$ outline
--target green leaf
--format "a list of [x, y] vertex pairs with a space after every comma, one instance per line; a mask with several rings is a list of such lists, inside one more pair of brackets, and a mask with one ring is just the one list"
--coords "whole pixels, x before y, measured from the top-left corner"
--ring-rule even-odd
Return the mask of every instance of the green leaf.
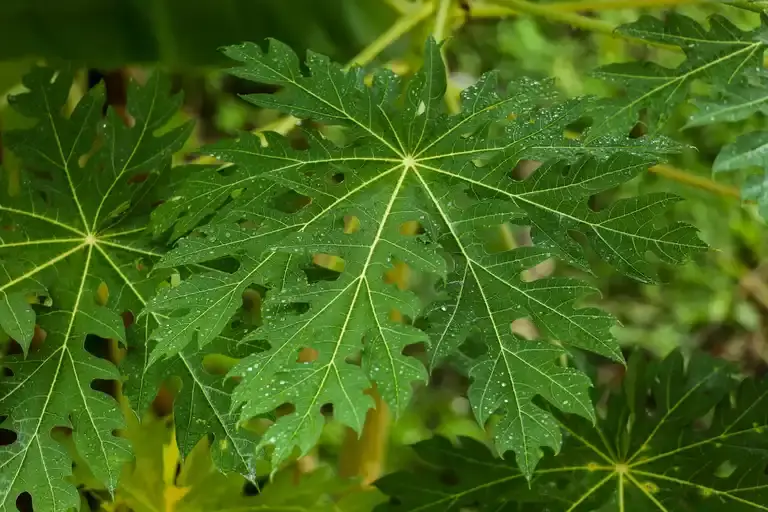
[[[649, 61], [612, 64], [601, 68], [594, 73], [599, 77], [617, 85], [625, 91], [626, 97], [616, 102], [616, 107], [606, 111], [603, 116], [597, 116], [593, 129], [596, 134], [618, 129], [629, 131], [644, 111], [643, 123], [652, 131], [656, 130], [657, 122], [666, 120], [673, 108], [687, 100], [689, 86], [693, 80], [701, 80], [717, 86], [737, 85], [743, 83], [745, 71], [751, 72], [762, 67], [763, 55], [766, 45], [763, 35], [766, 25], [766, 17], [761, 18], [761, 26], [753, 30], [742, 30], [720, 15], [710, 16], [708, 29], [689, 17], [670, 11], [663, 20], [647, 15], [642, 16], [635, 22], [616, 29], [624, 35], [652, 42], [677, 46], [685, 53], [685, 60], [676, 67], [667, 67]], [[728, 116], [725, 112], [718, 113], [716, 108], [711, 115]]]
[[211, 456], [219, 471], [240, 473], [251, 481], [256, 481], [256, 435], [237, 425], [238, 416], [230, 411], [231, 382], [224, 384], [222, 376], [213, 374], [206, 370], [205, 359], [222, 355], [229, 357], [242, 356], [244, 350], [253, 349], [253, 346], [235, 347], [235, 340], [224, 333], [202, 350], [188, 350], [152, 366], [148, 365], [149, 352], [145, 339], [140, 343], [134, 343], [120, 369], [127, 376], [124, 392], [138, 412], [147, 410], [156, 396], [162, 384], [172, 378], [179, 379], [180, 387], [174, 398], [174, 419], [176, 427], [176, 439], [181, 456], [188, 456], [201, 438], [207, 438], [212, 434]]
[[[72, 473], [72, 462], [60, 444], [52, 436], [53, 429], [70, 429], [77, 451], [96, 478], [110, 493], [115, 491], [122, 463], [130, 457], [129, 442], [115, 434], [124, 423], [115, 401], [95, 386], [97, 380], [120, 380], [116, 367], [86, 350], [86, 336], [126, 341], [126, 330], [121, 314], [140, 311], [141, 306], [126, 292], [125, 272], [141, 266], [140, 260], [153, 254], [137, 238], [141, 223], [148, 221], [150, 188], [170, 163], [170, 155], [181, 146], [192, 128], [187, 125], [157, 134], [179, 107], [180, 98], [168, 96], [169, 82], [155, 74], [143, 88], [131, 83], [127, 106], [136, 123], [129, 129], [111, 109], [104, 120], [101, 114], [105, 99], [101, 87], [88, 92], [69, 115], [64, 115], [73, 79], [69, 72], [35, 67], [23, 81], [29, 92], [11, 98], [10, 104], [21, 114], [37, 121], [32, 128], [6, 134], [7, 146], [25, 162], [21, 175], [5, 174], [0, 205], [0, 221], [4, 227], [0, 247], [2, 266], [0, 325], [19, 344], [19, 353], [4, 357], [0, 363], [8, 376], [0, 380], [0, 427], [16, 435], [13, 443], [0, 447], [0, 510], [13, 510], [18, 495], [29, 491], [36, 511], [64, 511], [80, 505], [77, 490], [67, 477]], [[40, 326], [38, 346], [32, 343], [36, 323]]]
[[[428, 345], [432, 362], [457, 353], [466, 336], [479, 337], [486, 352], [470, 365], [472, 408], [481, 424], [497, 413], [503, 415], [495, 443], [500, 451], [512, 450], [527, 474], [532, 474], [545, 445], [557, 450], [562, 438], [551, 414], [533, 400], [539, 396], [559, 409], [593, 419], [588, 378], [561, 363], [568, 347], [577, 347], [621, 360], [621, 352], [609, 331], [614, 319], [582, 301], [597, 290], [575, 278], [526, 279], [524, 270], [555, 256], [588, 271], [584, 248], [570, 234], [577, 231], [602, 258], [626, 274], [650, 283], [658, 278], [647, 254], [675, 264], [704, 247], [690, 226], [662, 222], [663, 214], [677, 198], [663, 194], [623, 199], [598, 212], [588, 206], [589, 197], [635, 177], [673, 148], [667, 139], [630, 138], [612, 132], [574, 141], [563, 136], [567, 126], [587, 116], [599, 103], [590, 97], [557, 103], [551, 84], [520, 80], [501, 92], [495, 73], [488, 74], [462, 94], [461, 113], [450, 117], [443, 112], [445, 73], [438, 45], [431, 39], [425, 47], [425, 67], [405, 84], [388, 71], [375, 71], [368, 86], [361, 69], [346, 70], [311, 52], [303, 72], [296, 54], [273, 40], [266, 52], [252, 43], [226, 49], [227, 54], [243, 64], [232, 72], [241, 78], [280, 86], [278, 94], [245, 96], [252, 103], [343, 128], [341, 143], [306, 128], [307, 149], [294, 149], [284, 137], [268, 134], [265, 145], [253, 134], [212, 146], [208, 153], [234, 166], [202, 169], [179, 192], [174, 204], [157, 211], [153, 220], [157, 236], [189, 233], [197, 210], [216, 211], [211, 220], [179, 240], [158, 266], [169, 267], [236, 257], [240, 266], [233, 272], [196, 274], [157, 295], [147, 305], [147, 313], [170, 316], [150, 337], [158, 341], [149, 359], [156, 364], [195, 343], [202, 347], [211, 342], [238, 311], [241, 293], [253, 284], [268, 288], [263, 325], [243, 339], [265, 341], [269, 347], [242, 360], [229, 374], [242, 379], [232, 395], [243, 419], [265, 414], [286, 403], [295, 408], [270, 426], [259, 446], [275, 445], [270, 458], [277, 465], [297, 450], [304, 454], [317, 442], [325, 420], [320, 407], [332, 403], [334, 418], [358, 431], [373, 401], [365, 392], [374, 385], [397, 418], [409, 401], [413, 383], [426, 381], [427, 369], [403, 351], [418, 342]], [[435, 309], [425, 297], [389, 282], [388, 273], [399, 263], [442, 280], [448, 299]], [[491, 254], [481, 233], [505, 222], [530, 227], [535, 246]], [[539, 340], [525, 340], [511, 332], [510, 323], [528, 317], [542, 333]], [[524, 159], [544, 161], [543, 166], [527, 179], [515, 180], [510, 173]], [[425, 331], [415, 325], [428, 311], [434, 312]], [[323, 276], [316, 271], [322, 265], [334, 267]], [[184, 205], [194, 201], [194, 211], [186, 214]], [[206, 193], [198, 183], [214, 183]], [[404, 226], [419, 224], [415, 235]]]
[[579, 511], [673, 511], [680, 510], [721, 511], [763, 511], [768, 500], [768, 478], [764, 471], [768, 461], [768, 407], [768, 382], [749, 379], [739, 382], [722, 362], [700, 355], [686, 362], [678, 351], [661, 362], [648, 362], [638, 354], [631, 360], [622, 391], [611, 393], [604, 416], [595, 426], [577, 416], [557, 416], [565, 434], [564, 446], [559, 454], [544, 460], [529, 483], [512, 461], [498, 460], [483, 444], [463, 438], [458, 448], [445, 440], [437, 438], [417, 444], [414, 449], [425, 464], [417, 466], [418, 474], [403, 472], [385, 476], [375, 485], [390, 496], [390, 503], [380, 510], [407, 511], [435, 511], [472, 506], [473, 510]]
[[766, 157], [766, 150], [768, 150], [768, 132], [751, 132], [743, 135], [737, 138], [734, 142], [723, 147], [713, 163], [713, 171], [718, 172], [730, 171], [752, 167], [759, 167], [764, 168], [768, 167], [768, 157]]
[[722, 122], [734, 122], [746, 119], [757, 113], [768, 114], [768, 83], [766, 83], [766, 74], [760, 71], [753, 77], [746, 73], [747, 79], [746, 83], [739, 83], [725, 87], [716, 87], [715, 99], [696, 99], [692, 101], [698, 108], [697, 112], [690, 116], [684, 128], [688, 128], [707, 125]]

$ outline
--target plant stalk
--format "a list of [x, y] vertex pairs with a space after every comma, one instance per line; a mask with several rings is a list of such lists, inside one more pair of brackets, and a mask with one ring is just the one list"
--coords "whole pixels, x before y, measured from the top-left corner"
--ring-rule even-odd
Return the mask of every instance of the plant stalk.
[[425, 3], [418, 9], [403, 15], [398, 20], [354, 57], [345, 67], [345, 70], [355, 65], [363, 66], [369, 63], [375, 58], [384, 50], [398, 39], [408, 32], [419, 23], [432, 14], [434, 7], [432, 3]]
[[659, 164], [649, 168], [649, 171], [658, 175], [677, 182], [712, 192], [720, 196], [740, 199], [740, 191], [734, 187], [716, 182], [708, 178], [692, 174], [669, 165], [663, 164]]

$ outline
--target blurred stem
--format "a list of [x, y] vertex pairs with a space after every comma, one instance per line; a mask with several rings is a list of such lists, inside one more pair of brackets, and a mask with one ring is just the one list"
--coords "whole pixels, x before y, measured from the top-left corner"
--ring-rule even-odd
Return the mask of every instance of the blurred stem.
[[451, 0], [440, 0], [435, 20], [433, 34], [434, 39], [439, 43], [446, 39], [445, 30], [448, 17], [448, 13]]
[[602, 0], [581, 0], [583, 1], [565, 2], [560, 2], [547, 5], [554, 10], [577, 12], [584, 11], [601, 11], [627, 9], [671, 7], [683, 5], [714, 3], [723, 3], [715, 0]]
[[[617, 27], [610, 23], [597, 19], [577, 14], [575, 9], [566, 10], [562, 7], [567, 4], [537, 4], [523, 0], [497, 0], [498, 3], [482, 3], [472, 4], [471, 17], [482, 18], [492, 18], [512, 16], [523, 14], [539, 17], [547, 20], [566, 24], [578, 29], [599, 33], [644, 45], [649, 45], [676, 51], [681, 50], [677, 46], [631, 37], [615, 30]], [[645, 0], [633, 0], [641, 3]], [[666, 0], [670, 2], [675, 0]]]
[[[434, 24], [433, 36], [436, 42], [440, 43], [450, 36], [451, 26], [445, 27], [449, 23], [448, 18], [449, 8], [453, 0], [440, 0]], [[456, 85], [450, 78], [450, 72], [445, 54], [445, 45], [443, 45], [440, 50], [441, 57], [443, 61], [447, 76], [447, 90], [444, 99], [449, 113], [454, 114], [458, 113], [460, 109], [459, 97], [460, 91]]]
[[339, 475], [344, 478], [361, 478], [363, 486], [367, 486], [377, 480], [382, 473], [388, 435], [389, 421], [390, 416], [388, 406], [382, 399], [375, 386], [367, 393], [372, 396], [375, 402], [375, 408], [369, 409], [366, 415], [366, 419], [360, 436], [352, 429], [347, 426], [339, 458]]
[[[594, 0], [582, 0], [584, 1], [563, 2], [551, 3], [540, 6], [552, 11], [564, 12], [605, 11], [627, 9], [673, 7], [683, 5], [706, 4], [723, 4], [717, 0]], [[518, 10], [498, 4], [509, 3], [504, 0], [491, 0], [491, 3], [479, 2], [472, 4], [471, 12], [473, 17], [499, 17], [519, 14]], [[745, 3], [751, 11], [759, 9], [748, 2], [733, 1], [728, 4], [741, 7]]]
[[[557, 9], [545, 4], [537, 4], [523, 0], [497, 0], [498, 4], [503, 4], [509, 7], [512, 12], [518, 14], [527, 14], [547, 19], [553, 21], [564, 23], [576, 28], [610, 35], [614, 35], [615, 25], [604, 21]], [[473, 11], [477, 8], [478, 7], [473, 7]]]
[[417, 9], [407, 13], [396, 20], [394, 24], [366, 47], [345, 66], [345, 70], [355, 65], [362, 66], [368, 64], [390, 45], [409, 31], [433, 12], [434, 8], [433, 3], [425, 3]]
[[401, 14], [405, 14], [409, 13], [412, 9], [413, 5], [410, 1], [406, 0], [384, 0], [384, 3], [388, 4], [391, 7], [397, 12]]
[[738, 189], [727, 185], [716, 182], [708, 178], [690, 173], [665, 164], [660, 164], [649, 168], [649, 171], [674, 181], [705, 190], [712, 192], [723, 197], [740, 198], [740, 193]]

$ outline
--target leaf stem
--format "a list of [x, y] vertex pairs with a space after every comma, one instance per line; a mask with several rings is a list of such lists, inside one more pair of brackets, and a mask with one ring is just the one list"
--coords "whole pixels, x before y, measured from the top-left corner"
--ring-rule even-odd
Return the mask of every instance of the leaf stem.
[[509, 11], [516, 14], [527, 14], [547, 19], [553, 21], [564, 23], [576, 28], [610, 35], [614, 35], [615, 26], [610, 23], [571, 12], [564, 11], [545, 4], [537, 4], [523, 0], [497, 0], [498, 4], [503, 4], [509, 7]]
[[644, 45], [654, 46], [674, 51], [681, 51], [677, 46], [645, 40], [628, 36], [617, 31], [615, 26], [608, 22], [579, 14], [573, 9], [562, 8], [568, 4], [537, 4], [524, 0], [495, 0], [503, 5], [482, 3], [474, 4], [471, 11], [471, 16], [478, 18], [492, 18], [512, 16], [523, 14], [535, 16], [555, 22], [567, 24], [575, 28], [598, 33]]
[[345, 67], [345, 70], [355, 65], [365, 65], [369, 63], [390, 45], [409, 31], [433, 12], [434, 8], [433, 3], [424, 3], [420, 8], [407, 13], [398, 18], [386, 31], [381, 34], [352, 59]]
[[[708, 4], [723, 4], [715, 0], [585, 0], [580, 1], [552, 3], [540, 6], [553, 11], [565, 12], [604, 11], [641, 8], [645, 9], [671, 7], [683, 5]], [[491, 2], [476, 2], [472, 4], [472, 17], [500, 17], [520, 14], [514, 8], [498, 5], [506, 0], [491, 0]], [[743, 2], [733, 1], [725, 5], [742, 6]], [[757, 10], [755, 6], [748, 4], [750, 10]]]
[[666, 164], [660, 164], [649, 168], [649, 171], [674, 181], [712, 192], [720, 196], [740, 199], [740, 194], [739, 190], [731, 186], [716, 182], [708, 178], [687, 172]]

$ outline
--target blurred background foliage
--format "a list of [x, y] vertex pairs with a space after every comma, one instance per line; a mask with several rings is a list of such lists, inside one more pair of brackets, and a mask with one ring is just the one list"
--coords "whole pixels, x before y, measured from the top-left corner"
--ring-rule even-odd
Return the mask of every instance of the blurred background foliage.
[[[507, 79], [523, 75], [555, 78], [564, 95], [611, 94], [610, 88], [590, 76], [590, 70], [603, 64], [647, 58], [670, 66], [680, 61], [681, 55], [666, 48], [652, 47], [616, 36], [611, 29], [645, 14], [661, 16], [670, 8], [701, 21], [718, 12], [744, 27], [756, 25], [761, 2], [714, 2], [690, 0], [588, 0], [526, 2], [505, 0], [176, 0], [5, 0], [0, 8], [0, 132], [22, 126], [26, 120], [13, 117], [6, 107], [8, 95], [19, 91], [22, 74], [35, 62], [70, 63], [82, 71], [72, 98], [104, 78], [113, 108], [120, 109], [125, 79], [141, 79], [155, 67], [172, 74], [176, 88], [185, 90], [185, 106], [178, 119], [195, 119], [197, 129], [178, 162], [195, 160], [195, 147], [242, 130], [273, 129], [287, 133], [296, 123], [281, 121], [274, 112], [259, 111], [237, 98], [252, 89], [222, 72], [223, 61], [216, 49], [222, 45], [272, 37], [285, 41], [301, 52], [310, 48], [342, 62], [387, 66], [405, 75], [417, 67], [424, 38], [431, 33], [447, 38], [446, 55], [453, 81], [446, 108], [455, 108], [458, 92], [485, 71], [498, 68]], [[600, 302], [621, 320], [615, 334], [627, 348], [639, 346], [662, 356], [677, 347], [706, 350], [737, 362], [746, 373], [767, 373], [768, 351], [765, 336], [768, 313], [768, 279], [766, 226], [751, 204], [741, 202], [736, 184], [743, 176], [711, 176], [712, 163], [720, 148], [747, 130], [767, 123], [759, 116], [739, 123], [682, 130], [690, 110], [682, 104], [664, 133], [692, 147], [624, 188], [594, 199], [596, 205], [615, 196], [639, 191], [666, 190], [686, 197], [673, 214], [696, 225], [713, 249], [685, 266], [662, 270], [667, 282], [660, 286], [644, 286], [597, 266], [596, 284], [603, 292]], [[371, 510], [384, 498], [370, 485], [380, 474], [413, 464], [408, 445], [433, 435], [486, 437], [472, 416], [465, 395], [466, 378], [447, 368], [437, 372], [429, 386], [419, 390], [406, 417], [391, 425], [384, 409], [373, 412], [359, 441], [330, 420], [320, 447], [270, 478], [267, 466], [254, 481], [219, 473], [212, 465], [205, 438], [185, 461], [180, 460], [169, 418], [173, 396], [159, 396], [141, 423], [129, 411], [126, 435], [133, 441], [137, 459], [126, 467], [120, 488], [113, 497], [94, 483], [86, 467], [77, 463], [73, 477], [83, 492], [83, 510], [126, 511]], [[596, 379], [607, 381], [620, 377], [622, 368], [590, 360]], [[8, 170], [17, 164], [0, 143], [0, 159]], [[568, 272], [551, 264], [542, 272]]]

